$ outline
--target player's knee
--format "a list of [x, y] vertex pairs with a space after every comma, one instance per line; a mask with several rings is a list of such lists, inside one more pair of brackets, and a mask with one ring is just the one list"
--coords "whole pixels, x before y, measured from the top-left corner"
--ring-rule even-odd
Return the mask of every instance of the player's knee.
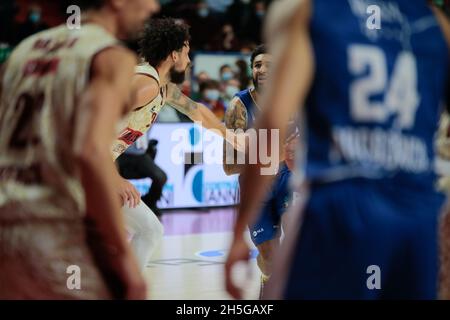
[[259, 253], [259, 254], [264, 261], [268, 261], [272, 259], [275, 243], [278, 240], [276, 239], [272, 240], [269, 240], [262, 243], [257, 246]]
[[163, 236], [164, 230], [163, 226], [153, 213], [151, 214], [154, 216], [148, 215], [148, 216], [147, 220], [146, 218], [146, 225], [145, 232], [146, 234], [154, 239], [160, 240]]

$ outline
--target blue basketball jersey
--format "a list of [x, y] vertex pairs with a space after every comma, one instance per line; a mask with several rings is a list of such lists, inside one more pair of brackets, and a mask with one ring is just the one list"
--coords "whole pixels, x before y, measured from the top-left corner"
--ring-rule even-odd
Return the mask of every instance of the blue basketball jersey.
[[254, 122], [256, 118], [255, 110], [255, 102], [252, 96], [251, 97], [250, 89], [246, 89], [244, 90], [239, 92], [234, 96], [239, 98], [245, 107], [247, 112], [247, 128], [249, 128], [253, 127]]
[[433, 138], [436, 131], [446, 83], [449, 52], [436, 18], [424, 0], [314, 0], [310, 25], [310, 30], [315, 61], [315, 74], [311, 90], [305, 104], [307, 144], [306, 167], [305, 173], [308, 180], [319, 182], [335, 181], [353, 177], [390, 178], [403, 185], [430, 188], [435, 179]]

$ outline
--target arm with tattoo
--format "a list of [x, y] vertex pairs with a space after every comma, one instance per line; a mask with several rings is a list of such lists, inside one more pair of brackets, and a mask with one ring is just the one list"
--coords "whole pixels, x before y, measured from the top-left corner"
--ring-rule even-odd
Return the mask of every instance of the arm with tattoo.
[[225, 125], [219, 120], [209, 108], [202, 104], [194, 101], [182, 93], [180, 89], [174, 83], [169, 83], [167, 87], [167, 103], [174, 107], [176, 109], [187, 116], [193, 121], [198, 123], [207, 129], [213, 130], [233, 145], [235, 149], [242, 150], [244, 147], [245, 142], [240, 142], [241, 140], [236, 139], [235, 135], [231, 132], [227, 132]]
[[[234, 130], [241, 129], [245, 131], [247, 126], [247, 112], [245, 107], [239, 98], [235, 97], [230, 103], [230, 105], [226, 112], [225, 117], [225, 125], [227, 129], [232, 129]], [[245, 159], [245, 152], [237, 151], [234, 150], [230, 143], [224, 140], [223, 145], [223, 169], [227, 175], [238, 174], [244, 168], [244, 164], [239, 162], [238, 159]]]
[[169, 83], [167, 86], [167, 103], [174, 107], [175, 109], [184, 114], [194, 121], [198, 111], [199, 104], [192, 100], [181, 92], [181, 91], [174, 83]]

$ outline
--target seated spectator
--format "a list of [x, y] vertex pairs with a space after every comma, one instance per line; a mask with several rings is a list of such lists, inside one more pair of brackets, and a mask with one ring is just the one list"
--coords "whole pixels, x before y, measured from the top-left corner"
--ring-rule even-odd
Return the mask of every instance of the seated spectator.
[[193, 84], [192, 93], [192, 95], [191, 96], [194, 101], [197, 101], [201, 99], [200, 89], [200, 85], [208, 80], [210, 80], [210, 78], [209, 74], [205, 71], [201, 71], [195, 76], [195, 80]]
[[42, 11], [40, 6], [36, 5], [31, 5], [29, 8], [26, 20], [25, 22], [19, 25], [18, 32], [18, 39], [16, 39], [16, 43], [20, 42], [27, 37], [31, 35], [44, 30], [49, 26], [42, 21]]
[[227, 82], [232, 79], [235, 78], [235, 75], [230, 65], [229, 64], [225, 64], [220, 67], [219, 72], [220, 91], [223, 92], [224, 92], [227, 85]]
[[222, 28], [222, 32], [217, 35], [213, 40], [213, 43], [211, 47], [212, 50], [216, 51], [235, 52], [240, 51], [240, 41], [236, 36], [232, 24], [225, 24]]
[[192, 51], [201, 50], [211, 50], [211, 43], [215, 36], [219, 31], [221, 27], [220, 21], [214, 18], [207, 4], [204, 0], [199, 0], [193, 9], [184, 14], [187, 22], [191, 27], [190, 32], [193, 36], [190, 42], [191, 49]]
[[207, 3], [209, 8], [214, 12], [214, 15], [223, 21], [224, 18], [228, 8], [233, 2], [233, 0], [206, 0]]
[[223, 101], [226, 110], [228, 107], [230, 102], [233, 98], [240, 91], [240, 82], [238, 79], [234, 78], [228, 81], [227, 82], [225, 88], [222, 95]]
[[201, 103], [205, 104], [217, 117], [219, 120], [223, 121], [225, 113], [225, 107], [221, 99], [221, 94], [219, 82], [213, 80], [209, 80], [204, 82], [200, 85]]
[[15, 29], [15, 23], [14, 18], [18, 11], [18, 6], [14, 0], [2, 0], [0, 6], [0, 44], [3, 43], [7, 45], [12, 45], [15, 41], [14, 37], [16, 33], [12, 31]]
[[240, 91], [243, 90], [247, 89], [252, 83], [252, 79], [250, 75], [249, 76], [250, 72], [247, 62], [244, 60], [238, 60], [237, 62], [236, 60], [236, 65], [239, 71], [237, 78], [240, 82], [240, 88], [239, 86]]

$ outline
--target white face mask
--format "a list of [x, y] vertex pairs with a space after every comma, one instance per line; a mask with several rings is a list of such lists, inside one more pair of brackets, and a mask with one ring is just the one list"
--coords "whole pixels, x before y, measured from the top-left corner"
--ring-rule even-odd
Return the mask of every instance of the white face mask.
[[234, 86], [227, 86], [225, 90], [225, 92], [228, 97], [228, 98], [232, 98], [233, 97], [239, 92], [239, 88], [238, 88]]
[[211, 101], [217, 101], [220, 97], [220, 92], [218, 90], [214, 89], [209, 89], [211, 90], [206, 90], [205, 94], [205, 98]]

